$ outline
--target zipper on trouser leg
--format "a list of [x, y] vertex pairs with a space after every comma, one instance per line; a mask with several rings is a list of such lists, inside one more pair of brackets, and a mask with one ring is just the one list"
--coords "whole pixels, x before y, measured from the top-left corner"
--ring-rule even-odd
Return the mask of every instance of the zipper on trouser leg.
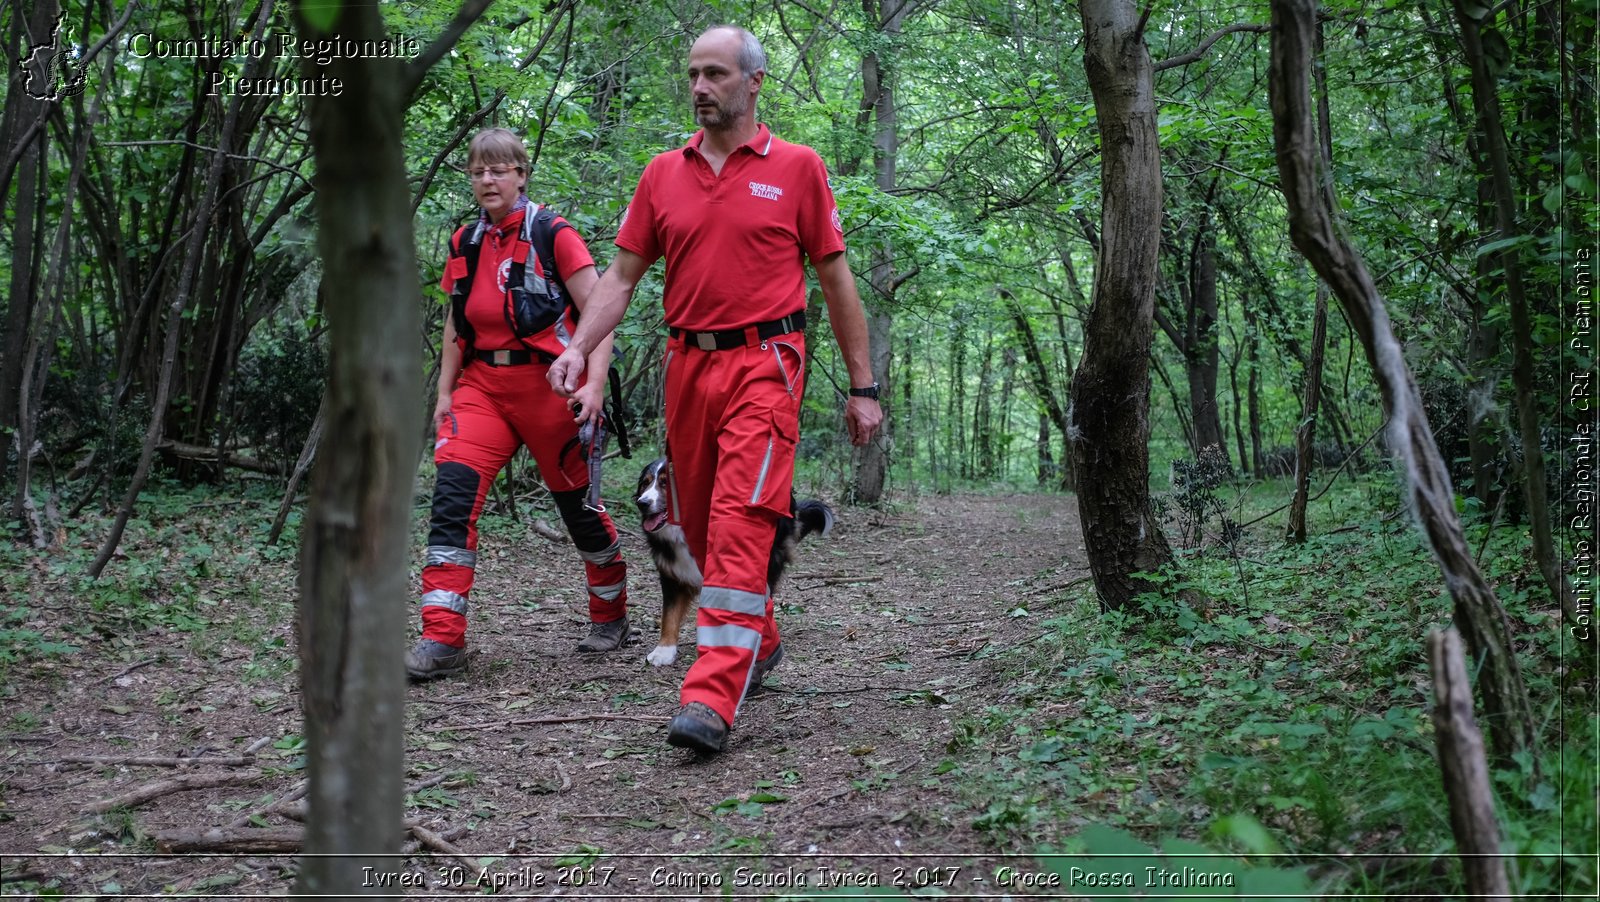
[[758, 503], [766, 482], [773, 456], [775, 440], [775, 434], [769, 431], [765, 452], [750, 499], [749, 504], [754, 505]]

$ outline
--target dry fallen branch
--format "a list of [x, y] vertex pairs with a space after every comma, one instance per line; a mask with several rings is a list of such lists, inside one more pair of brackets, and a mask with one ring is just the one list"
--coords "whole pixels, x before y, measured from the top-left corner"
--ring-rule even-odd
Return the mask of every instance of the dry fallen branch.
[[143, 785], [123, 794], [92, 803], [85, 811], [97, 814], [119, 808], [132, 808], [173, 793], [249, 783], [261, 779], [262, 773], [259, 769], [241, 772], [183, 774], [169, 779]]
[[102, 680], [102, 684], [106, 683], [110, 683], [137, 670], [155, 663], [160, 659], [157, 657], [152, 657], [133, 664], [127, 667], [118, 673], [106, 678]]
[[440, 835], [424, 827], [416, 821], [406, 821], [410, 831], [424, 846], [438, 852], [451, 856], [463, 863], [471, 872], [476, 872], [481, 866], [477, 861], [466, 855], [464, 851], [460, 849]]
[[263, 819], [269, 815], [278, 811], [299, 800], [308, 791], [308, 782], [303, 780], [290, 792], [257, 810], [241, 816], [228, 824], [222, 830], [229, 831], [243, 828], [258, 819]]
[[233, 828], [214, 828], [201, 832], [185, 831], [155, 834], [154, 838], [158, 851], [165, 853], [294, 853], [300, 850], [303, 831], [298, 827], [240, 830]]
[[1026, 594], [1031, 597], [1065, 591], [1092, 580], [1092, 575], [1087, 575], [1066, 582], [1029, 590]]
[[256, 763], [254, 756], [222, 757], [158, 757], [79, 755], [65, 755], [58, 760], [63, 763], [155, 767], [185, 767], [200, 764], [223, 766], [246, 766]]
[[597, 714], [537, 717], [495, 721], [490, 721], [443, 727], [422, 731], [426, 735], [431, 735], [450, 732], [461, 732], [501, 728], [511, 726], [549, 725], [595, 721], [627, 721], [654, 724], [666, 724], [671, 718], [667, 716], [645, 715], [630, 715], [607, 713]]
[[[179, 831], [154, 834], [158, 851], [169, 854], [184, 853], [296, 853], [302, 849], [303, 830], [298, 827], [263, 829], [243, 829], [222, 827], [201, 831]], [[450, 842], [467, 832], [466, 827], [457, 827], [443, 834], [433, 832], [414, 820], [407, 820], [405, 825], [422, 846], [454, 857], [475, 871], [481, 866]]]
[[799, 587], [803, 590], [807, 590], [824, 587], [874, 582], [882, 581], [882, 576], [871, 576], [861, 575], [856, 576], [821, 577], [815, 576], [796, 577], [797, 582], [802, 579], [813, 581], [811, 585]]
[[570, 544], [569, 538], [558, 530], [541, 520], [533, 519], [529, 528], [536, 534], [556, 544]]
[[[123, 794], [91, 803], [82, 814], [101, 814], [117, 808], [131, 808], [176, 792], [248, 783], [258, 780], [264, 775], [258, 769], [244, 772], [183, 774], [173, 778], [143, 785]], [[41, 840], [68, 828], [76, 822], [78, 818], [74, 817], [59, 822], [40, 831], [37, 837]]]

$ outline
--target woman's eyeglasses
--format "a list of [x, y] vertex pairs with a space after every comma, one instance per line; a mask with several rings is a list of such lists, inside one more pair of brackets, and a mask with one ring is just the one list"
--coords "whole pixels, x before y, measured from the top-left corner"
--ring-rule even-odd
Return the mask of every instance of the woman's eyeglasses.
[[476, 181], [487, 175], [495, 180], [501, 180], [513, 173], [520, 171], [520, 167], [510, 166], [494, 166], [490, 167], [470, 167], [466, 171], [470, 179]]

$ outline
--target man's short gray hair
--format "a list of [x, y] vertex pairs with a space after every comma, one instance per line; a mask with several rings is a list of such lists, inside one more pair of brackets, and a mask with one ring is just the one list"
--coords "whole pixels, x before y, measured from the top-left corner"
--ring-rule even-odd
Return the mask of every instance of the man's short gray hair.
[[737, 33], [741, 40], [741, 46], [737, 61], [742, 74], [747, 77], [758, 71], [766, 71], [767, 59], [763, 48], [758, 38], [750, 31], [741, 27], [729, 24], [721, 24], [707, 29], [705, 33], [717, 30], [729, 30]]

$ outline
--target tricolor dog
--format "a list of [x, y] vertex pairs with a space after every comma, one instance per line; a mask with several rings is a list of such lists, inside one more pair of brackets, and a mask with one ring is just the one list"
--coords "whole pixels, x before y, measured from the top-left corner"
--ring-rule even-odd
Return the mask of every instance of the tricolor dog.
[[[702, 575], [688, 548], [682, 529], [668, 520], [666, 459], [658, 459], [644, 467], [640, 475], [635, 501], [641, 516], [641, 525], [661, 580], [663, 600], [660, 642], [646, 657], [654, 666], [669, 666], [677, 660], [679, 636], [684, 619], [702, 589]], [[774, 592], [785, 568], [794, 558], [795, 548], [801, 539], [812, 533], [828, 534], [834, 522], [833, 510], [822, 501], [808, 500], [793, 505], [794, 515], [779, 520], [769, 559], [767, 578], [769, 595]]]

